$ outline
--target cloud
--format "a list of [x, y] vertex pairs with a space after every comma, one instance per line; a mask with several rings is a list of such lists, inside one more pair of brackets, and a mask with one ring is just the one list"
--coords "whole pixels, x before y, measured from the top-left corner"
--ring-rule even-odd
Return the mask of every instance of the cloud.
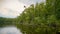
[[26, 1], [22, 0], [18, 0], [21, 2], [23, 2], [23, 3], [28, 5], [37, 3], [38, 1], [38, 3], [46, 1], [44, 0], [24, 0]]
[[24, 9], [24, 5], [27, 5], [20, 2], [17, 0], [4, 0], [6, 1], [2, 1], [4, 2], [0, 4], [1, 5], [0, 8], [0, 16], [7, 17], [15, 17], [19, 15], [21, 12], [22, 14], [22, 12]]

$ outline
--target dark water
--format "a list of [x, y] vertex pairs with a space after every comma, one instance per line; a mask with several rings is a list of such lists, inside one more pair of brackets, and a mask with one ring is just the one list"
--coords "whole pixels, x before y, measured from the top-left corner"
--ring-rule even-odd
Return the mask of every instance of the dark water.
[[9, 26], [7, 27], [0, 27], [0, 34], [22, 34], [22, 33], [19, 29], [14, 26]]

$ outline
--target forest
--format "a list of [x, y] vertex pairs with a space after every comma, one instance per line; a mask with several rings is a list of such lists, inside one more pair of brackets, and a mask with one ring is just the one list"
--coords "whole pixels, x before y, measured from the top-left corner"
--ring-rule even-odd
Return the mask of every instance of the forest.
[[14, 25], [21, 29], [21, 30], [23, 33], [24, 34], [24, 33], [29, 34], [58, 34], [56, 33], [60, 32], [60, 0], [46, 0], [46, 2], [44, 2], [38, 3], [38, 2], [34, 5], [35, 4], [31, 4], [30, 7], [26, 8], [25, 9], [22, 13], [23, 14], [19, 14], [21, 15], [16, 18], [6, 18], [0, 17], [0, 27], [7, 25]]

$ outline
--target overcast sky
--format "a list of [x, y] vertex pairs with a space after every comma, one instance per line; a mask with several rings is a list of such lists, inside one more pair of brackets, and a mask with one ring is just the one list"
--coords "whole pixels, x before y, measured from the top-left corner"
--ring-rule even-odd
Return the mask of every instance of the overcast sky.
[[20, 14], [21, 14], [24, 9], [24, 5], [28, 7], [29, 5], [34, 4], [37, 2], [45, 1], [43, 0], [0, 0], [0, 17], [5, 17], [14, 18], [18, 16]]

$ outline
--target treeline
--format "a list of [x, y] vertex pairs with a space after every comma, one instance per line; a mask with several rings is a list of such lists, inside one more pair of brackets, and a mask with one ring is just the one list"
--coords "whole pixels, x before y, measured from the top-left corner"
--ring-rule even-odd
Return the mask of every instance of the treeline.
[[15, 25], [16, 21], [16, 18], [6, 18], [0, 17], [0, 28], [2, 26], [11, 25]]
[[[27, 33], [26, 34], [55, 34], [60, 31], [60, 25], [59, 24], [60, 24], [60, 0], [46, 0], [46, 2], [42, 2], [42, 3], [36, 3], [36, 5], [33, 4], [32, 5], [30, 5], [30, 7], [27, 8], [22, 12], [22, 14], [20, 14], [20, 16], [17, 17], [16, 19], [11, 20], [12, 21], [16, 24], [17, 27], [21, 29], [21, 31], [23, 32], [23, 34]], [[9, 21], [10, 22], [10, 19], [7, 19], [7, 21]], [[4, 22], [4, 19], [3, 19], [3, 22]], [[1, 22], [1, 23], [3, 23]], [[0, 20], [1, 21], [1, 20]], [[14, 21], [13, 20], [14, 20]], [[12, 22], [11, 22], [12, 23]]]

